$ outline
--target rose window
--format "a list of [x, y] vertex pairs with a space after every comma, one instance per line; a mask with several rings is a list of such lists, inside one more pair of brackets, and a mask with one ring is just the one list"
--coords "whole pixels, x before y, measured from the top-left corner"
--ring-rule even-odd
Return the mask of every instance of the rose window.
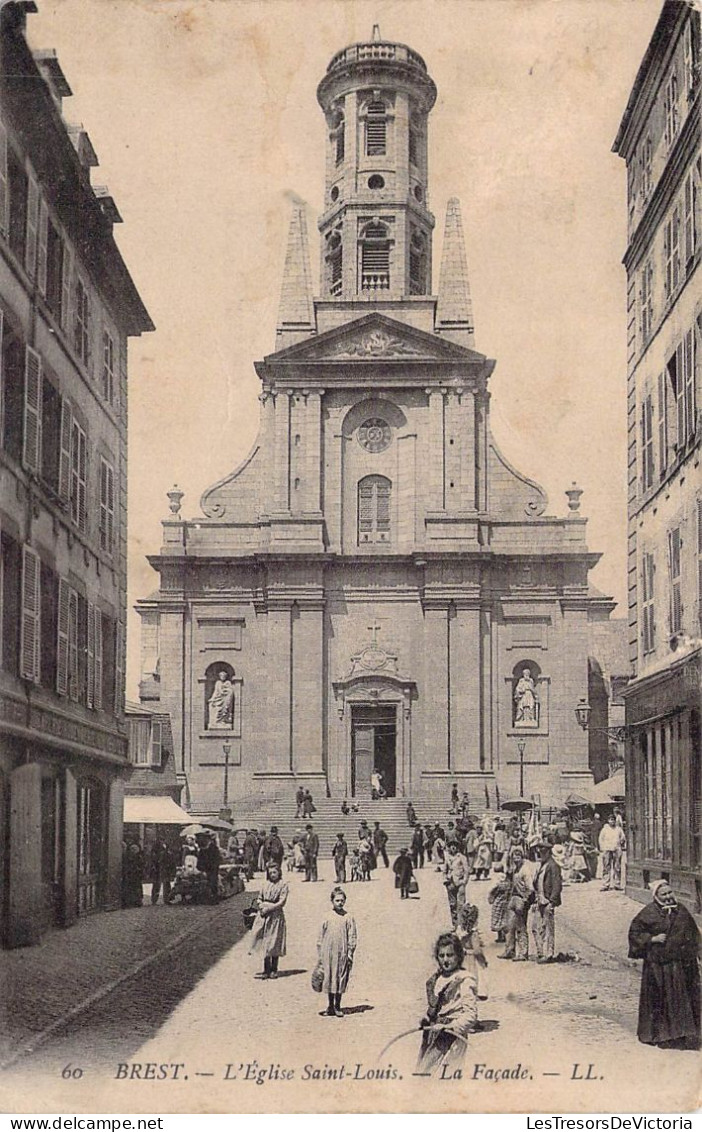
[[375, 453], [385, 450], [391, 442], [391, 429], [387, 422], [380, 418], [370, 418], [361, 425], [358, 432], [358, 439], [361, 446], [370, 452]]

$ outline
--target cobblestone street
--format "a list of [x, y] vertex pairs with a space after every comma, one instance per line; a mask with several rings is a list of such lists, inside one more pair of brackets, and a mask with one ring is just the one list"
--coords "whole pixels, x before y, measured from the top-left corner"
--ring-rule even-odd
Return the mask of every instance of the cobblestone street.
[[[546, 966], [500, 962], [489, 926], [488, 884], [473, 882], [470, 895], [481, 906], [481, 928], [489, 959], [489, 1000], [480, 1006], [484, 1030], [472, 1038], [462, 1079], [438, 1081], [412, 1077], [419, 1039], [415, 1033], [402, 1039], [380, 1056], [390, 1039], [415, 1025], [425, 1009], [424, 984], [432, 969], [431, 946], [437, 932], [450, 926], [442, 878], [428, 867], [420, 873], [421, 898], [400, 903], [386, 870], [377, 871], [371, 884], [348, 885], [348, 907], [359, 923], [359, 948], [342, 1020], [321, 1017], [322, 996], [313, 995], [309, 983], [318, 928], [328, 909], [331, 863], [324, 861], [321, 870], [325, 883], [306, 885], [293, 875], [288, 909], [288, 952], [278, 981], [257, 981], [258, 962], [248, 955], [248, 939], [226, 944], [241, 917], [241, 897], [176, 948], [175, 952], [128, 981], [3, 1076], [0, 1099], [5, 1109], [35, 1111], [39, 1093], [50, 1089], [56, 1105], [77, 1111], [183, 1111], [186, 1106], [204, 1111], [276, 1111], [415, 1110], [532, 1111], [593, 1109], [593, 1090], [597, 1087], [598, 1111], [672, 1111], [689, 1109], [694, 1103], [699, 1073], [696, 1054], [645, 1048], [636, 1039], [639, 967], [626, 959], [626, 928], [638, 906], [619, 893], [600, 893], [598, 884], [567, 888], [557, 920], [557, 949], [577, 955], [577, 961]], [[163, 1080], [141, 1080], [147, 1061], [165, 1067]], [[80, 1080], [63, 1081], [60, 1074], [67, 1064], [83, 1070]], [[343, 1079], [329, 1080], [324, 1074], [343, 1069]], [[497, 1072], [509, 1071], [513, 1076], [496, 1080]]]

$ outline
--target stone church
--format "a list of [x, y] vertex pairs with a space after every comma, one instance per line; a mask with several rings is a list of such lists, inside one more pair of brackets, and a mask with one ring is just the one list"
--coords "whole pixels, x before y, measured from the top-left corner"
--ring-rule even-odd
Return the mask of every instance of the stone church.
[[313, 297], [304, 209], [293, 209], [274, 352], [255, 364], [261, 383], [260, 435], [242, 463], [202, 495], [200, 516], [185, 520], [180, 513], [182, 493], [174, 489], [160, 553], [150, 559], [161, 580], [157, 592], [137, 604], [142, 621], [141, 699], [170, 713], [185, 803], [198, 812], [258, 796], [289, 797], [301, 783], [319, 797], [369, 797], [374, 773], [389, 797], [447, 798], [453, 783], [479, 800], [534, 794], [555, 802], [591, 782], [587, 736], [577, 724], [573, 707], [588, 692], [588, 639], [593, 622], [608, 620], [614, 604], [591, 587], [587, 577], [599, 556], [588, 551], [578, 488], [568, 491], [565, 517], [549, 515], [544, 490], [509, 464], [491, 437], [489, 384], [495, 361], [477, 352], [459, 204], [448, 202], [438, 289], [434, 289], [427, 161], [429, 117], [438, 92], [422, 57], [406, 45], [381, 40], [376, 31], [373, 41], [348, 46], [333, 57], [317, 90], [326, 139], [326, 174], [321, 236], [320, 298]]

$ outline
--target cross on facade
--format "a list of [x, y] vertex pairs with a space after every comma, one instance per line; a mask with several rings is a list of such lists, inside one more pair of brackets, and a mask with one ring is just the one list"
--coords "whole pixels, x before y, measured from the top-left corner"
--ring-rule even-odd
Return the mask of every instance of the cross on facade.
[[372, 624], [367, 627], [371, 634], [372, 643], [374, 646], [377, 645], [377, 634], [382, 627], [375, 619]]

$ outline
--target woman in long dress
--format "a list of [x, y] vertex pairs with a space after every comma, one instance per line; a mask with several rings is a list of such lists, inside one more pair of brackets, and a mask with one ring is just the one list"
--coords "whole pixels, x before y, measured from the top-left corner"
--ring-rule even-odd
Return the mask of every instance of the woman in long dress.
[[262, 953], [264, 957], [264, 969], [260, 978], [277, 978], [279, 958], [286, 954], [286, 923], [284, 909], [289, 893], [289, 886], [282, 880], [280, 866], [272, 860], [267, 869], [267, 878], [262, 887], [258, 901], [257, 914], [252, 926], [252, 937], [250, 953]]
[[699, 967], [701, 944], [700, 932], [690, 912], [677, 901], [668, 881], [660, 880], [650, 884], [654, 899], [632, 920], [629, 931], [629, 958], [644, 959], [639, 1006], [638, 1031], [639, 1041], [665, 1048], [700, 1049], [700, 974]]
[[452, 933], [445, 933], [439, 936], [435, 946], [437, 970], [426, 983], [428, 1007], [425, 1017], [420, 1022], [423, 1034], [417, 1067], [419, 1073], [436, 1074], [445, 1066], [449, 1069], [461, 1068], [467, 1049], [468, 1034], [475, 1029], [477, 1021], [477, 976], [463, 966], [464, 948], [458, 937]]
[[343, 889], [337, 885], [331, 892], [332, 912], [322, 924], [317, 942], [318, 962], [323, 972], [323, 990], [328, 994], [328, 1007], [325, 1013], [329, 1016], [343, 1017], [341, 1006], [341, 999], [347, 988], [351, 972], [357, 941], [357, 930], [355, 920], [345, 910], [346, 895]]

